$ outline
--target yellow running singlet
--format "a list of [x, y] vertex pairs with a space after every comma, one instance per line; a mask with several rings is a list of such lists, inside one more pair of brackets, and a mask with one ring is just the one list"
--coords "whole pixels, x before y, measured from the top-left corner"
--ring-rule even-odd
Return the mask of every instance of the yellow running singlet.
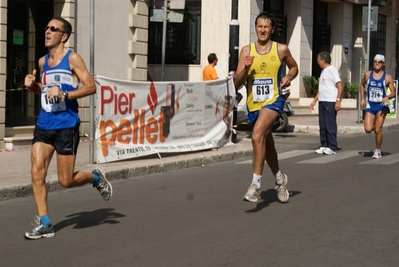
[[277, 42], [272, 42], [271, 47], [269, 52], [265, 54], [259, 54], [256, 48], [256, 43], [250, 43], [250, 55], [255, 57], [253, 63], [248, 71], [247, 86], [247, 108], [252, 112], [262, 109], [266, 105], [274, 103], [279, 96], [280, 92], [279, 89], [281, 81], [282, 64], [278, 54]]

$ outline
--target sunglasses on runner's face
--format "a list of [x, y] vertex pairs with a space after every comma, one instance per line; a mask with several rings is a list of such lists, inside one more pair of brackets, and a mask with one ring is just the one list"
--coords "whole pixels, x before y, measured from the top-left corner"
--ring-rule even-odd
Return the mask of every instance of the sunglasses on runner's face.
[[45, 29], [45, 33], [49, 28], [51, 32], [60, 32], [65, 33], [65, 32], [61, 30], [62, 29], [55, 27], [57, 26], [46, 26]]
[[374, 61], [374, 63], [381, 64], [385, 63], [382, 61]]

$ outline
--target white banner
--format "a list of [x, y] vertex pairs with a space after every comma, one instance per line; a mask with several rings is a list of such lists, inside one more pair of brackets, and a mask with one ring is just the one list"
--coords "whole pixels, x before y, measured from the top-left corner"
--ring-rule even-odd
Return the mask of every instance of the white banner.
[[117, 80], [97, 75], [96, 79], [97, 87], [97, 109], [96, 132], [95, 136], [97, 151], [97, 162], [100, 163], [116, 161], [153, 154], [183, 152], [208, 149], [222, 146], [230, 140], [232, 125], [232, 111], [235, 99], [235, 90], [232, 78], [203, 82], [138, 82]]

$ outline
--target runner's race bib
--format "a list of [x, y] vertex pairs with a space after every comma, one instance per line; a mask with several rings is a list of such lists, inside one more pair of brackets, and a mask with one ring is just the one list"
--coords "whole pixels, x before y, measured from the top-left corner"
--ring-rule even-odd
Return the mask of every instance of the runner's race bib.
[[252, 83], [252, 87], [253, 101], [256, 102], [263, 102], [267, 100], [273, 99], [274, 93], [274, 82], [273, 78], [264, 78], [260, 79], [254, 79]]
[[381, 89], [374, 88], [370, 88], [369, 95], [369, 101], [374, 102], [381, 102], [383, 98], [382, 94]]
[[56, 97], [51, 99], [50, 100], [47, 96], [47, 89], [53, 86], [52, 84], [52, 86], [48, 86], [43, 88], [41, 95], [41, 105], [44, 111], [49, 112], [65, 111], [66, 109], [66, 105], [64, 99], [60, 99]]

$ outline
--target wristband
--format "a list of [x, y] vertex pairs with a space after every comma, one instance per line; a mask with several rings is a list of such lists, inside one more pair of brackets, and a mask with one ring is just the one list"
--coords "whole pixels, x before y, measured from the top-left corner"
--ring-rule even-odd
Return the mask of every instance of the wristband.
[[27, 89], [30, 90], [32, 92], [36, 93], [41, 91], [41, 89], [38, 83], [36, 82], [29, 88]]
[[64, 100], [68, 100], [68, 91], [63, 91], [62, 94], [64, 98]]

